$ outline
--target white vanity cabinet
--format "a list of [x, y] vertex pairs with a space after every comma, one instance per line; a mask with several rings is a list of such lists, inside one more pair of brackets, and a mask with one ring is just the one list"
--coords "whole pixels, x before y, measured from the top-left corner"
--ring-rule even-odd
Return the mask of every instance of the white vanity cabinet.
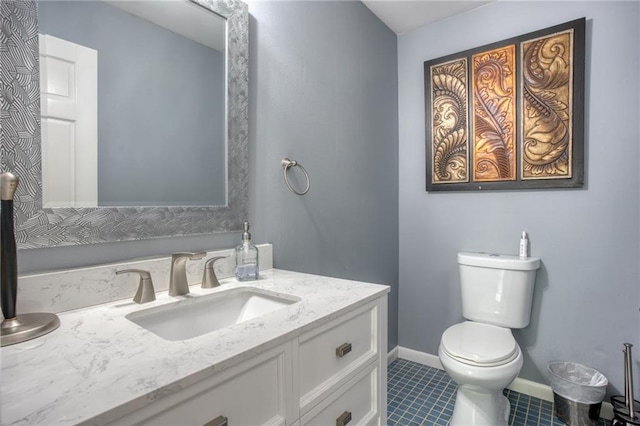
[[383, 296], [307, 331], [276, 347], [259, 354], [237, 365], [163, 398], [112, 423], [114, 425], [204, 425], [208, 426], [299, 425], [386, 425], [386, 388], [387, 296]]
[[291, 387], [287, 380], [291, 362], [291, 342], [288, 342], [238, 365], [175, 393], [113, 422], [112, 425], [164, 425], [168, 426], [185, 425], [228, 426], [239, 425], [285, 425], [288, 414], [286, 410], [289, 405]]

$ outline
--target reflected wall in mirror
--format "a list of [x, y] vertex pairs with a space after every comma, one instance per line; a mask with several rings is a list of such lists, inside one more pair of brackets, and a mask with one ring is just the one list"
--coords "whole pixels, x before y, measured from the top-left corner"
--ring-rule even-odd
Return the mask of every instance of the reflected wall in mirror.
[[[137, 53], [158, 49], [174, 63], [175, 68], [148, 60], [136, 66], [146, 67], [148, 80], [155, 74], [165, 75], [164, 87], [143, 85], [139, 77], [132, 77], [132, 73], [110, 77], [98, 67], [96, 130], [97, 136], [96, 183], [98, 195], [108, 168], [100, 157], [102, 138], [117, 146], [116, 153], [125, 155], [112, 162], [123, 161], [116, 169], [116, 176], [126, 170], [144, 178], [137, 184], [127, 178], [116, 185], [142, 188], [145, 195], [153, 194], [148, 201], [120, 195], [97, 203], [116, 204], [120, 207], [55, 207], [43, 206], [42, 179], [43, 166], [40, 154], [49, 155], [53, 151], [41, 144], [38, 25], [38, 4], [42, 10], [43, 29], [49, 27], [44, 14], [48, 6], [28, 0], [4, 0], [0, 5], [3, 36], [0, 42], [3, 66], [0, 72], [2, 103], [0, 130], [1, 168], [19, 176], [21, 182], [16, 193], [16, 234], [19, 249], [222, 232], [240, 230], [247, 213], [248, 127], [248, 13], [246, 4], [239, 0], [165, 0], [167, 4], [181, 2], [198, 12], [221, 17], [226, 24], [226, 54], [222, 60], [226, 75], [217, 90], [227, 94], [214, 101], [226, 105], [218, 119], [214, 117], [215, 104], [194, 108], [195, 103], [212, 101], [213, 96], [182, 96], [195, 91], [185, 87], [197, 78], [185, 71], [190, 61], [201, 61], [202, 66], [193, 69], [208, 78], [198, 88], [205, 93], [204, 83], [216, 88], [212, 75], [216, 66], [204, 59], [190, 59], [175, 51], [167, 51], [168, 42], [155, 47], [150, 40], [165, 37], [158, 35], [128, 42], [133, 45], [139, 43]], [[200, 177], [190, 184], [187, 179], [196, 175], [197, 162], [179, 170], [189, 156], [211, 167], [215, 156], [222, 164], [222, 178]], [[43, 98], [42, 134], [69, 131], [54, 118], [49, 118], [50, 99]], [[117, 106], [101, 106], [104, 91], [136, 94], [131, 100], [121, 100]], [[134, 66], [130, 59], [111, 60], [106, 47], [99, 47], [97, 56], [117, 70]], [[216, 119], [228, 143], [216, 152], [210, 135], [221, 130], [211, 130]], [[205, 185], [189, 200], [167, 198], [167, 194], [177, 193], [182, 196], [201, 181]], [[193, 124], [204, 121], [210, 128], [187, 136], [183, 121]], [[113, 116], [113, 109], [122, 109], [130, 127], [103, 117]], [[214, 180], [221, 184], [222, 202], [212, 199]], [[73, 22], [76, 27], [98, 27], [89, 17]], [[165, 103], [169, 110], [147, 114], [153, 103]], [[45, 58], [42, 69], [45, 74], [58, 66]], [[130, 129], [149, 127], [157, 133], [142, 135]], [[147, 126], [138, 124], [153, 116], [161, 115], [160, 120]], [[173, 120], [175, 126], [158, 132], [157, 126]], [[163, 149], [171, 154], [171, 158], [154, 157]], [[115, 80], [100, 90], [101, 78]], [[47, 92], [65, 92], [53, 85], [45, 88]], [[159, 175], [169, 176], [170, 180], [158, 185]], [[176, 127], [182, 130], [167, 138], [163, 137]], [[128, 19], [133, 19], [136, 11], [127, 10]], [[144, 207], [157, 201], [163, 204], [157, 207]], [[142, 149], [133, 146], [138, 142], [147, 143]], [[176, 15], [172, 12], [170, 22], [178, 22]], [[118, 38], [118, 30], [112, 29], [112, 38]], [[194, 140], [202, 146], [185, 146]], [[151, 92], [161, 92], [152, 102]], [[49, 39], [43, 43], [48, 56]], [[73, 169], [74, 164], [63, 168], [63, 172]], [[69, 2], [84, 5], [97, 2]], [[105, 138], [115, 134], [115, 142]], [[99, 2], [99, 7], [112, 7]]]

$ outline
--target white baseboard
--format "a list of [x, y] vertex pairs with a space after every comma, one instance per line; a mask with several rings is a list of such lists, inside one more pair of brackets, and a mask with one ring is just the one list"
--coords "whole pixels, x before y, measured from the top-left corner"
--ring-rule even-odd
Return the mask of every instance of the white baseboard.
[[508, 389], [531, 396], [544, 400], [553, 402], [554, 398], [553, 396], [553, 392], [550, 386], [543, 384], [518, 377], [508, 386]]
[[[553, 392], [550, 386], [518, 377], [508, 387], [508, 389], [544, 400], [553, 402]], [[397, 352], [397, 358], [403, 359], [419, 363], [431, 367], [444, 370], [438, 356], [418, 351], [403, 347], [398, 346], [393, 350]], [[600, 415], [603, 419], [611, 420], [613, 417], [613, 412], [612, 405], [608, 402], [603, 402]]]
[[444, 369], [440, 361], [438, 356], [418, 351], [403, 347], [398, 347], [398, 356], [399, 358], [415, 362], [435, 368], [442, 370]]
[[398, 359], [398, 346], [396, 346], [390, 351], [389, 352], [387, 356], [387, 365], [391, 364], [391, 363], [397, 359]]

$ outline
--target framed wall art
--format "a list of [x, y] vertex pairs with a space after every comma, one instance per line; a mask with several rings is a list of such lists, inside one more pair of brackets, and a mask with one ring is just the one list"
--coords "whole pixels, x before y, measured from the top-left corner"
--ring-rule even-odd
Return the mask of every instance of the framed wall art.
[[424, 62], [426, 145], [426, 191], [550, 188], [582, 188], [584, 181], [584, 85], [585, 63], [585, 18], [444, 57]]

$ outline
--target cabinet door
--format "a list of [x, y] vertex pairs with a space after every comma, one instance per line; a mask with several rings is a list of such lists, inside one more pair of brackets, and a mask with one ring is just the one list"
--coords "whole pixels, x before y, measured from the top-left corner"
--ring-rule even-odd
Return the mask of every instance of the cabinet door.
[[378, 345], [380, 338], [378, 327], [379, 315], [378, 305], [374, 304], [359, 310], [300, 336], [299, 341], [299, 386], [301, 415], [305, 413], [319, 401], [325, 398], [338, 387], [343, 385], [352, 375], [356, 373], [366, 364], [378, 358]]
[[332, 425], [343, 426], [379, 424], [380, 420], [377, 394], [378, 390], [378, 365], [375, 361], [326, 399], [317, 405], [304, 416], [301, 421], [301, 426], [321, 426]]
[[266, 425], [285, 425], [287, 402], [290, 398], [290, 387], [286, 379], [287, 375], [285, 371], [290, 364], [290, 342], [288, 344], [267, 352], [215, 376], [197, 383], [171, 396], [161, 399], [149, 406], [119, 420], [114, 424], [163, 425], [200, 426], [207, 425], [211, 426]]

